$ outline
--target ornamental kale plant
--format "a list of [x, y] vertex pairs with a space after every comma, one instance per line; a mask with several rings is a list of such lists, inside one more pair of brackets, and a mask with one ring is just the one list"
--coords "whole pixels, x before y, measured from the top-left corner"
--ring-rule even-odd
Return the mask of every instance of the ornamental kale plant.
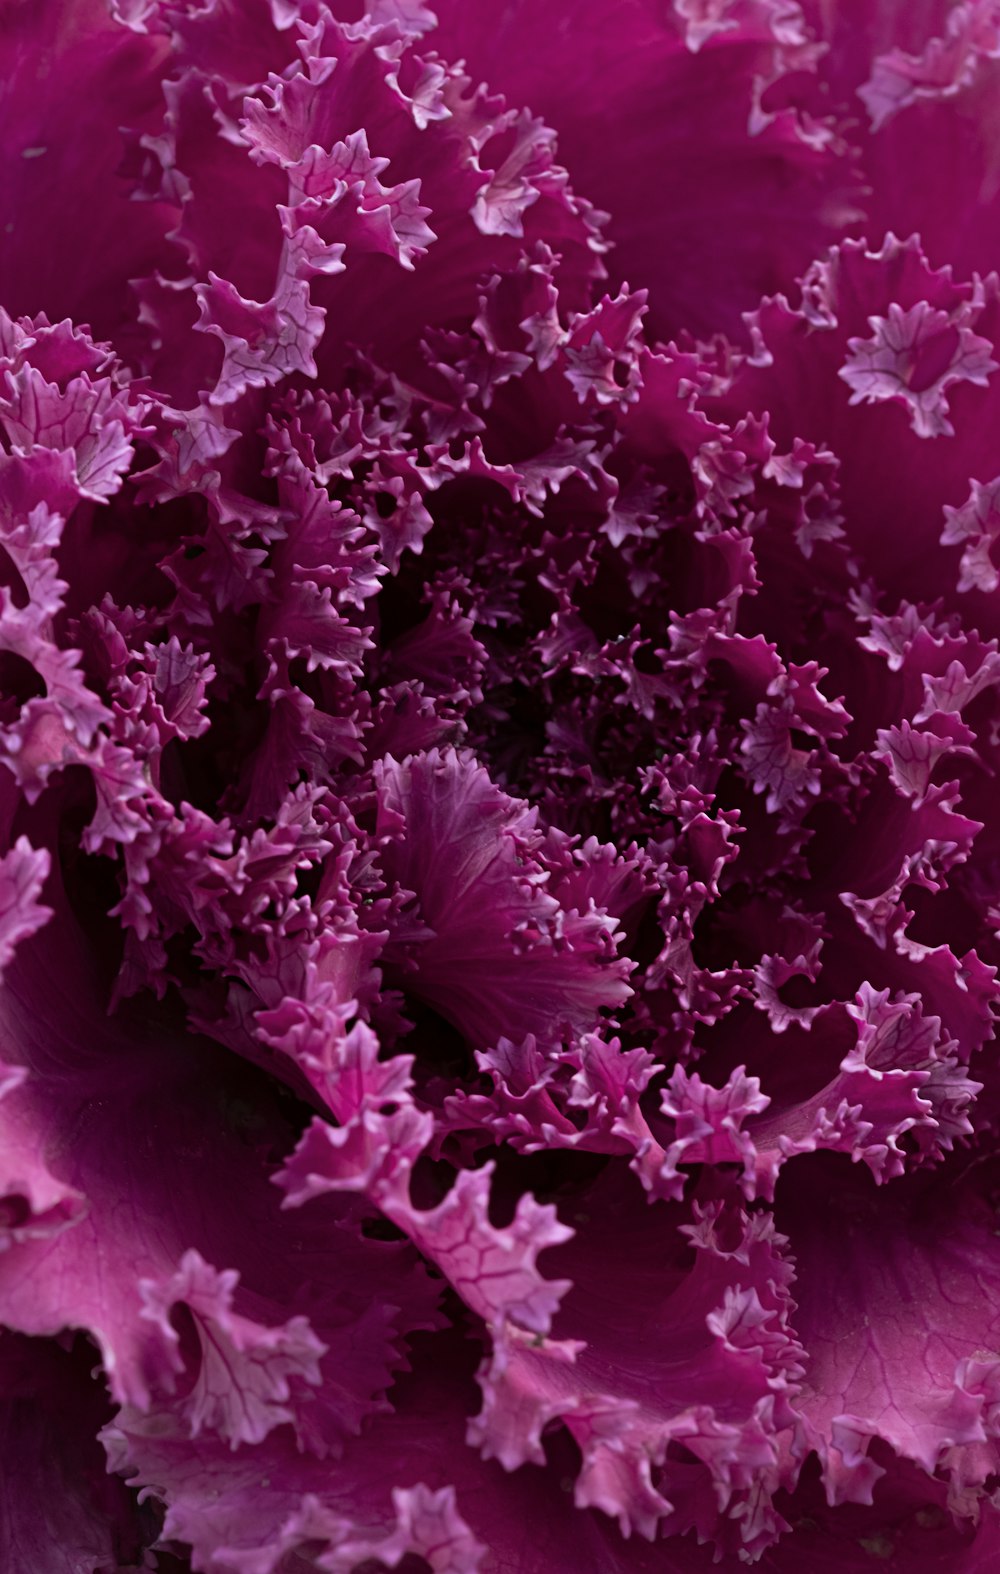
[[1000, 983], [1000, 185], [1000, 4], [979, 0], [431, 0], [249, 0], [0, 0], [0, 966], [0, 1569], [11, 1574], [577, 1574], [867, 1574], [989, 1574], [1000, 1566]]

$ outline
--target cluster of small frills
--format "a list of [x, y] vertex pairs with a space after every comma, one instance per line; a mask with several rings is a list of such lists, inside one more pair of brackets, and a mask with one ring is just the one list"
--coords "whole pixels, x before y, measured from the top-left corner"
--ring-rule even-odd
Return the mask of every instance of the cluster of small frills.
[[1000, 5], [914, 0], [496, 0], [202, 0], [1, 0], [3, 233], [0, 237], [0, 962], [0, 1566], [27, 1574], [194, 1570], [212, 1574], [692, 1574], [753, 1564], [771, 1574], [988, 1574], [1000, 1565], [1000, 1070], [993, 1038], [1000, 956], [1000, 283]]

